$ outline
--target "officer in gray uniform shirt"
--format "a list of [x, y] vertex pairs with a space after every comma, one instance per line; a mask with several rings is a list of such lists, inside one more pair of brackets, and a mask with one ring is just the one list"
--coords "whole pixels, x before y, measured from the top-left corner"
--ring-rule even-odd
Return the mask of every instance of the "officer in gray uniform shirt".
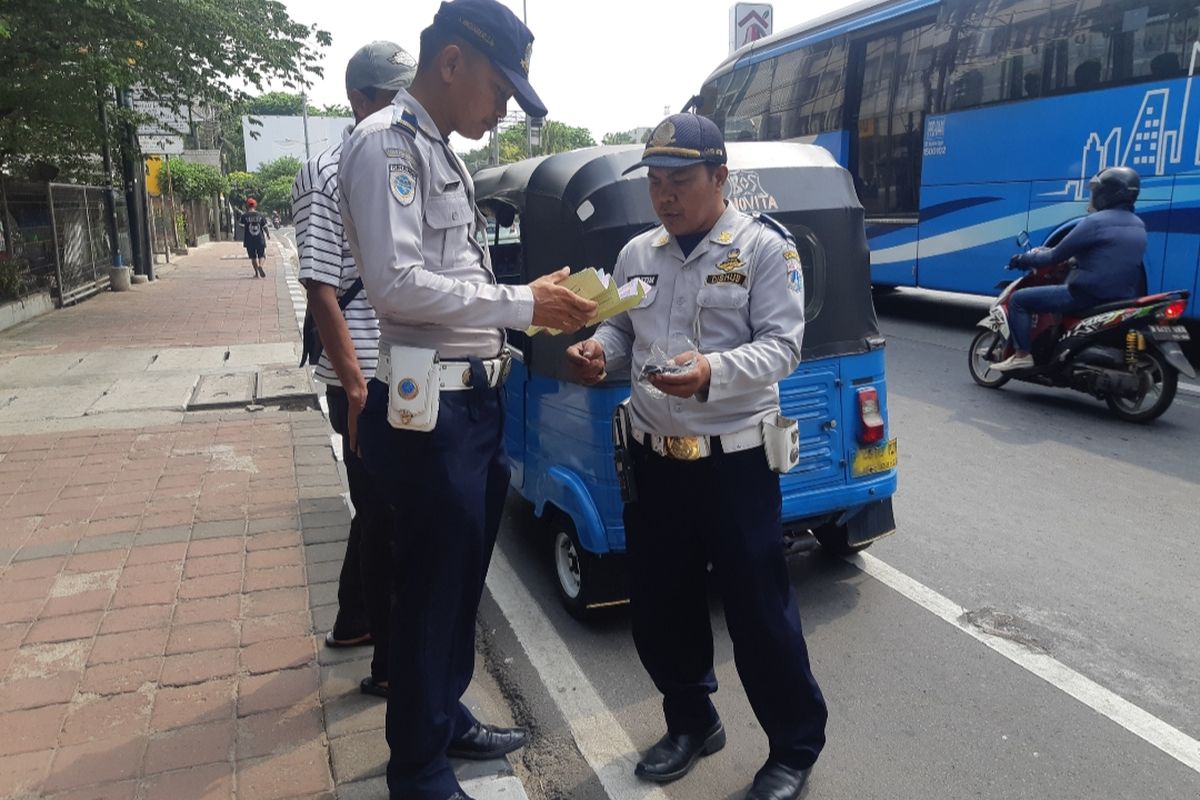
[[[636, 168], [649, 167], [650, 198], [662, 225], [633, 239], [619, 254], [614, 271], [618, 284], [639, 276], [651, 289], [640, 306], [603, 323], [592, 338], [568, 348], [568, 364], [577, 381], [595, 384], [608, 372], [633, 371], [629, 438], [636, 497], [625, 506], [633, 633], [639, 656], [662, 695], [668, 733], [645, 754], [635, 770], [642, 779], [664, 783], [683, 777], [700, 757], [720, 750], [726, 734], [709, 696], [717, 689], [706, 588], [708, 563], [723, 601], [739, 676], [771, 746], [769, 759], [756, 776], [746, 800], [791, 800], [799, 796], [825, 741], [826, 705], [812, 673], [784, 558], [779, 478], [768, 464], [761, 422], [779, 412], [778, 382], [799, 364], [804, 323], [802, 267], [788, 231], [768, 218], [752, 218], [725, 201], [723, 192], [728, 173], [724, 140], [714, 122], [694, 114], [676, 114], [656, 127]], [[691, 337], [699, 353], [667, 353], [678, 363], [694, 358], [695, 366], [681, 374], [643, 375], [655, 343], [675, 333]]]
[[[525, 731], [500, 729], [478, 722], [460, 701], [473, 672], [475, 618], [508, 487], [509, 470], [503, 448], [502, 387], [508, 369], [503, 328], [524, 329], [532, 323], [576, 331], [592, 316], [596, 305], [555, 284], [569, 274], [567, 269], [526, 286], [497, 286], [487, 250], [475, 238], [484, 223], [475, 206], [472, 177], [447, 142], [452, 132], [477, 140], [499, 122], [512, 95], [531, 116], [547, 113], [527, 79], [533, 34], [497, 0], [455, 0], [442, 4], [431, 26], [422, 33], [416, 77], [408, 91], [399, 91], [392, 106], [365, 119], [343, 145], [340, 176], [341, 212], [351, 250], [381, 327], [380, 362], [358, 425], [362, 458], [383, 496], [402, 512], [394, 528], [393, 578], [397, 613], [392, 614], [386, 732], [391, 751], [387, 777], [391, 800], [441, 800], [464, 797], [447, 757], [492, 759], [524, 745]], [[424, 431], [392, 427], [388, 419], [389, 380], [397, 381], [396, 403], [415, 397], [416, 383], [390, 373], [393, 347], [437, 351], [441, 381], [436, 428]]]

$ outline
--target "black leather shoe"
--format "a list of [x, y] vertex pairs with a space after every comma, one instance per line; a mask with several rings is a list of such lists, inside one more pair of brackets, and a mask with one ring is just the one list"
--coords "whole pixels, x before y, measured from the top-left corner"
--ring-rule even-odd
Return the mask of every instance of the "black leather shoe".
[[808, 779], [811, 769], [800, 770], [769, 760], [757, 773], [745, 800], [798, 800]]
[[648, 751], [636, 767], [635, 774], [645, 780], [660, 783], [672, 782], [687, 774], [700, 756], [716, 753], [725, 746], [726, 738], [722, 723], [718, 721], [712, 728], [698, 735], [694, 734], [666, 735]]
[[498, 758], [525, 746], [527, 739], [526, 731], [519, 728], [502, 728], [477, 722], [465, 735], [451, 742], [447, 752], [448, 757], [473, 760], [486, 760]]

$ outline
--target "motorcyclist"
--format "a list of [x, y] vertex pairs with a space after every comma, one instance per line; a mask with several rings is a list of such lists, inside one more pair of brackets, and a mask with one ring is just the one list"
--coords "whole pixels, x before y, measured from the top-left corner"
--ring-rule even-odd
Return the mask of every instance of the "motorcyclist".
[[1145, 278], [1142, 262], [1147, 242], [1145, 226], [1133, 211], [1140, 189], [1140, 177], [1129, 167], [1113, 167], [1102, 171], [1090, 181], [1091, 200], [1088, 209], [1089, 215], [1079, 222], [1062, 241], [1052, 248], [1041, 247], [1012, 257], [1009, 268], [1029, 269], [1047, 266], [1075, 258], [1077, 262], [1062, 285], [1033, 287], [1017, 290], [1010, 299], [1008, 309], [1010, 334], [1015, 354], [994, 366], [992, 370], [1007, 371], [1031, 368], [1035, 365], [1031, 354], [1032, 314], [1036, 312], [1065, 313], [1080, 310], [1114, 300], [1137, 297], [1145, 292]]

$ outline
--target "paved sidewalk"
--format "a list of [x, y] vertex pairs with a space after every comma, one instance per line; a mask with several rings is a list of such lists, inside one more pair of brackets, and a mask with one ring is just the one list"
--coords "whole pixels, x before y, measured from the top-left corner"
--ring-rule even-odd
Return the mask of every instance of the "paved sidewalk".
[[[336, 653], [318, 648], [316, 634], [331, 622], [349, 514], [327, 424], [310, 402], [196, 411], [135, 411], [95, 404], [69, 420], [56, 413], [94, 379], [122, 381], [132, 353], [170, 349], [182, 358], [245, 345], [274, 346], [281, 360], [251, 367], [295, 366], [296, 315], [277, 248], [269, 248], [268, 280], [254, 280], [239, 247], [222, 243], [201, 248], [130, 292], [100, 296], [0, 334], [0, 394], [27, 409], [0, 428], [0, 731], [0, 797], [75, 800], [382, 797], [382, 706], [356, 694], [363, 653]], [[520, 788], [489, 777], [472, 792], [481, 800], [504, 788], [506, 797], [523, 798]], [[471, 698], [495, 715], [495, 702], [483, 683]], [[145, 394], [170, 393], [158, 379], [142, 383]], [[57, 376], [47, 367], [55, 357], [69, 364]], [[28, 413], [33, 395], [46, 413]], [[24, 384], [12, 372], [28, 367]], [[76, 370], [90, 364], [85, 381]]]

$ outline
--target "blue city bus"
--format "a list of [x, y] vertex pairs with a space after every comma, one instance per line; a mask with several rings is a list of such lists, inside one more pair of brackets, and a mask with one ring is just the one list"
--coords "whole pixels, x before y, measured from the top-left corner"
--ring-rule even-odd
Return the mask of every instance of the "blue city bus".
[[[1089, 178], [1105, 167], [1123, 165], [1136, 169], [1144, 180], [1138, 210], [1150, 233], [1145, 262], [1149, 291], [1200, 290], [1200, 86], [1193, 97], [1193, 79], [1200, 60], [1200, 0], [872, 0], [754, 43], [735, 52], [712, 73], [693, 102], [698, 111], [716, 120], [730, 140], [785, 140], [823, 145], [851, 174], [865, 210], [875, 287], [915, 287], [994, 295], [1019, 233], [1027, 230], [1036, 243], [1056, 243], [1086, 212]], [[746, 207], [770, 210], [764, 197], [747, 197]], [[1187, 312], [1195, 322], [1198, 305]]]

